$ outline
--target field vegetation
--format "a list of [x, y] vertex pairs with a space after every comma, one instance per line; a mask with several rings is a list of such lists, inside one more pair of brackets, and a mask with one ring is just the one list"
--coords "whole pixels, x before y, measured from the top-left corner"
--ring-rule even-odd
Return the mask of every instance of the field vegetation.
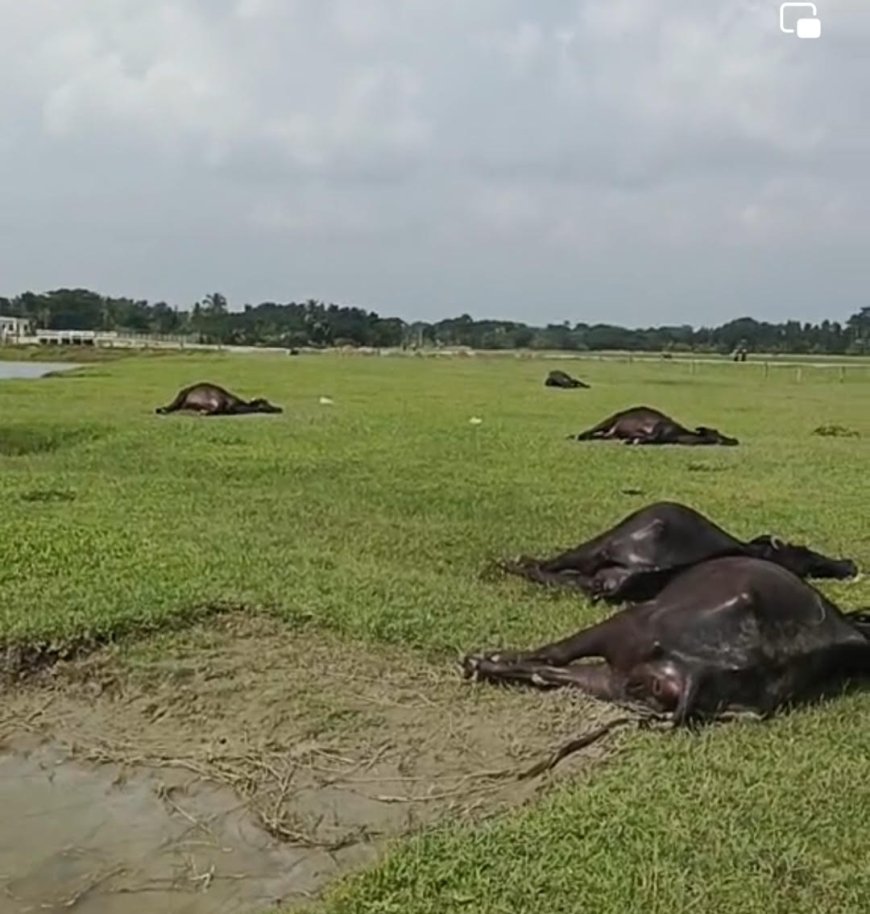
[[[694, 506], [741, 537], [774, 532], [870, 568], [870, 448], [870, 368], [765, 370], [757, 364], [577, 360], [563, 365], [593, 385], [589, 391], [548, 390], [541, 383], [551, 363], [527, 359], [403, 359], [186, 354], [104, 360], [40, 381], [0, 381], [0, 472], [2, 476], [0, 632], [6, 674], [15, 675], [108, 640], [160, 632], [160, 650], [170, 652], [186, 627], [228, 606], [271, 616], [287, 633], [396, 654], [450, 681], [458, 654], [481, 647], [522, 646], [565, 634], [607, 613], [571, 595], [550, 593], [487, 571], [491, 558], [518, 553], [546, 554], [585, 539], [651, 500], [674, 499]], [[449, 818], [391, 846], [384, 858], [331, 889], [317, 907], [331, 914], [410, 914], [562, 912], [866, 912], [870, 907], [870, 873], [865, 856], [870, 825], [870, 696], [855, 694], [765, 723], [728, 723], [694, 735], [633, 731], [605, 761], [555, 785], [544, 797], [481, 823]], [[689, 426], [712, 425], [742, 442], [738, 448], [629, 448], [564, 440], [610, 412], [641, 403], [664, 409]], [[220, 419], [153, 415], [182, 385], [211, 379], [246, 397], [264, 396], [284, 407], [284, 414]], [[870, 605], [870, 578], [853, 583], [825, 582], [820, 588], [846, 608]], [[533, 713], [550, 699], [530, 692], [513, 701]], [[858, 431], [858, 436], [826, 437], [812, 434], [823, 424]], [[561, 719], [569, 731], [587, 729], [581, 706], [575, 719]]]

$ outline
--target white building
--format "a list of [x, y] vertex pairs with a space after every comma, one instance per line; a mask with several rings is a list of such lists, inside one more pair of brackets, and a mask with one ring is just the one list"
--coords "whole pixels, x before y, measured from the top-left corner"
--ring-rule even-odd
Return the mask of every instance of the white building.
[[31, 321], [26, 318], [0, 315], [0, 344], [19, 342], [22, 338], [27, 337], [31, 334]]

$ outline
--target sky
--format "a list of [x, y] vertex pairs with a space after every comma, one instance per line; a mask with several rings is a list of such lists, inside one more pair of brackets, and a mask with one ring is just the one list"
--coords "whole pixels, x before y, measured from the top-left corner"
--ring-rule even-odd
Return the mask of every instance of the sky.
[[[870, 302], [870, 1], [818, 0], [819, 40], [781, 33], [778, 3], [765, 0], [231, 0], [0, 0], [0, 296], [72, 286], [188, 307], [209, 292], [222, 291], [232, 305], [313, 298], [418, 321], [468, 314], [536, 323], [712, 324], [748, 314], [763, 320], [842, 320]], [[786, 25], [811, 11], [788, 10]]]

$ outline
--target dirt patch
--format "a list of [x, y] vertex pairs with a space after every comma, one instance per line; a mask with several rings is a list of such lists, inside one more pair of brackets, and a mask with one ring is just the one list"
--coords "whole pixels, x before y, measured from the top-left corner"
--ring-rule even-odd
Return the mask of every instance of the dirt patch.
[[[42, 675], [44, 684], [46, 671], [51, 675], [58, 673], [70, 674], [69, 667], [60, 666], [76, 660], [89, 657], [99, 650], [122, 639], [145, 638], [151, 637], [161, 630], [159, 622], [157, 630], [152, 622], [133, 621], [121, 626], [116, 626], [112, 632], [93, 632], [58, 641], [24, 640], [0, 642], [0, 689], [17, 685]], [[238, 610], [233, 604], [209, 603], [189, 606], [182, 615], [162, 624], [173, 625], [176, 631], [181, 627], [190, 626], [217, 615]]]
[[811, 433], [815, 435], [827, 437], [860, 437], [860, 433], [856, 430], [838, 425], [828, 425], [815, 428]]
[[45, 379], [71, 379], [111, 377], [111, 372], [91, 369], [86, 367], [84, 368], [70, 368], [51, 371], [42, 376]]
[[76, 496], [75, 492], [69, 490], [51, 489], [33, 489], [21, 493], [19, 497], [22, 501], [33, 503], [66, 502], [75, 500]]
[[[517, 780], [517, 775], [582, 733], [621, 716], [620, 711], [570, 692], [539, 693], [470, 685], [446, 665], [432, 666], [403, 650], [373, 650], [288, 628], [273, 620], [232, 613], [201, 624], [180, 635], [155, 637], [132, 648], [106, 649], [85, 660], [61, 664], [6, 692], [0, 720], [0, 740], [21, 785], [21, 766], [35, 765], [33, 753], [54, 753], [53, 770], [63, 773], [66, 792], [108, 791], [107, 783], [126, 771], [125, 798], [89, 804], [93, 832], [89, 846], [56, 824], [71, 818], [57, 801], [32, 828], [40, 846], [39, 860], [27, 859], [18, 816], [0, 818], [0, 848], [12, 848], [0, 862], [0, 887], [21, 911], [65, 903], [78, 892], [74, 906], [78, 912], [134, 912], [160, 888], [162, 912], [259, 911], [271, 899], [285, 903], [309, 899], [342, 873], [373, 862], [387, 838], [398, 837], [445, 816], [479, 819], [531, 799], [547, 784], [593, 765], [622, 742], [615, 734], [583, 749], [542, 777]], [[192, 829], [200, 838], [209, 832], [212, 844], [180, 846]], [[122, 837], [140, 820], [137, 840]], [[146, 797], [161, 810], [145, 813]]]
[[709, 463], [699, 463], [698, 462], [688, 464], [687, 469], [690, 472], [705, 473], [715, 473], [726, 472], [734, 468], [733, 467]]

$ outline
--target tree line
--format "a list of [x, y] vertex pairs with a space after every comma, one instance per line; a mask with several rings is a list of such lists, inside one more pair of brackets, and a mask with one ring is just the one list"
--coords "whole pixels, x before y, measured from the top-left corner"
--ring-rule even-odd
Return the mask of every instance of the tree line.
[[0, 314], [30, 319], [36, 328], [130, 332], [163, 335], [181, 335], [198, 342], [291, 348], [349, 346], [407, 348], [457, 346], [495, 350], [526, 349], [584, 351], [608, 350], [729, 353], [741, 347], [749, 351], [777, 353], [870, 354], [870, 307], [864, 307], [843, 322], [825, 319], [819, 323], [792, 321], [773, 323], [742, 317], [715, 327], [685, 325], [633, 328], [601, 323], [569, 322], [539, 326], [512, 321], [471, 318], [468, 314], [435, 322], [407, 322], [356, 307], [336, 305], [310, 299], [304, 302], [246, 304], [240, 311], [231, 311], [226, 297], [215, 291], [185, 310], [162, 302], [107, 297], [86, 289], [59, 289], [42, 293], [26, 292], [10, 299], [0, 297]]

